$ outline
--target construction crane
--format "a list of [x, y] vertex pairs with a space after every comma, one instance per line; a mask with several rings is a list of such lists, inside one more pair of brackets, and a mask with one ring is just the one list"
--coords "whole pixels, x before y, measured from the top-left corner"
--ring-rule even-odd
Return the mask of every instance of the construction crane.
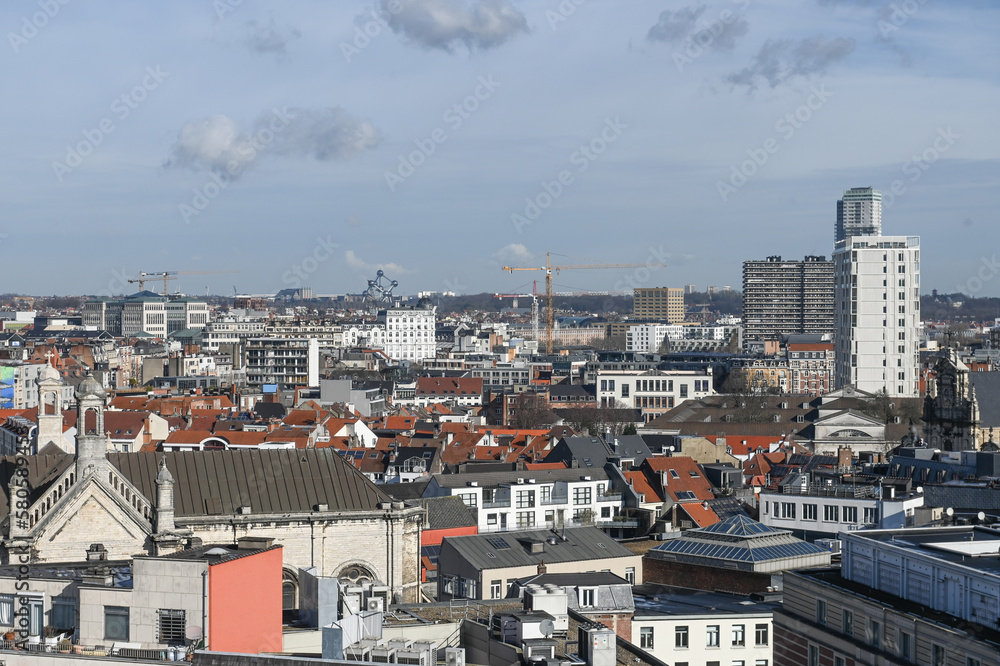
[[144, 290], [145, 282], [155, 279], [163, 279], [163, 296], [169, 296], [169, 288], [168, 281], [177, 279], [178, 275], [224, 274], [229, 273], [238, 273], [238, 270], [217, 270], [215, 271], [177, 271], [149, 272], [141, 271], [138, 278], [128, 280], [129, 283], [138, 283], [140, 292]]
[[551, 253], [546, 253], [546, 265], [542, 267], [513, 267], [505, 266], [501, 269], [508, 272], [521, 271], [545, 271], [546, 321], [546, 353], [551, 354], [553, 350], [553, 306], [552, 273], [567, 270], [596, 269], [635, 268], [646, 266], [639, 263], [617, 264], [590, 264], [568, 265], [552, 265], [550, 258]]
[[537, 294], [503, 294], [495, 293], [493, 296], [500, 299], [505, 298], [510, 298], [514, 299], [512, 304], [515, 309], [518, 307], [517, 298], [532, 298], [532, 325], [533, 339], [539, 340], [539, 314]]

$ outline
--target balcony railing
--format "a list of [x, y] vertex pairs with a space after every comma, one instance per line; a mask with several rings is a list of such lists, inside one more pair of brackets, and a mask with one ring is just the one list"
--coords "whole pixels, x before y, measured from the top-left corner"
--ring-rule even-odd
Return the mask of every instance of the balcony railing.
[[482, 508], [486, 509], [497, 508], [511, 508], [511, 502], [509, 498], [505, 500], [498, 500], [490, 502], [482, 502]]
[[15, 651], [19, 652], [64, 654], [70, 656], [103, 657], [133, 660], [156, 661], [183, 661], [188, 650], [182, 647], [172, 648], [155, 648], [151, 649], [98, 645], [78, 645], [63, 641], [57, 643], [41, 642], [24, 642], [0, 639], [0, 651]]
[[603, 494], [598, 494], [596, 498], [598, 502], [621, 502], [623, 498], [623, 494], [619, 493], [607, 493]]
[[564, 505], [568, 504], [568, 496], [554, 496], [547, 498], [543, 498], [539, 501], [541, 505]]

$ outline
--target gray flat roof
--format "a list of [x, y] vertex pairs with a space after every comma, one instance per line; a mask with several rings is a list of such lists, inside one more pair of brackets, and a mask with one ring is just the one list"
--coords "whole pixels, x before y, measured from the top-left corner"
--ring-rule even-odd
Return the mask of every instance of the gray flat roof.
[[633, 622], [638, 621], [643, 617], [668, 616], [721, 615], [744, 614], [771, 614], [776, 608], [780, 607], [780, 603], [761, 601], [754, 601], [745, 596], [675, 587], [658, 587], [655, 591], [651, 590], [644, 594], [646, 588], [639, 588], [643, 591], [634, 593], [635, 611]]
[[504, 484], [516, 484], [519, 478], [524, 479], [527, 484], [529, 479], [534, 479], [536, 483], [551, 483], [559, 481], [581, 481], [587, 476], [596, 481], [608, 479], [607, 473], [601, 468], [567, 468], [551, 470], [516, 470], [512, 471], [450, 474], [438, 474], [434, 476], [439, 486], [449, 488], [468, 487], [470, 481], [474, 481], [483, 487], [494, 487]]
[[[482, 570], [526, 566], [535, 566], [541, 563], [581, 562], [591, 560], [638, 556], [595, 527], [579, 527], [565, 530], [565, 542], [552, 530], [538, 530], [511, 532], [502, 532], [456, 537], [445, 537], [441, 552], [450, 547], [467, 561]], [[534, 541], [544, 543], [542, 552], [531, 554], [529, 544]], [[556, 535], [556, 542], [552, 544], [546, 541]]]

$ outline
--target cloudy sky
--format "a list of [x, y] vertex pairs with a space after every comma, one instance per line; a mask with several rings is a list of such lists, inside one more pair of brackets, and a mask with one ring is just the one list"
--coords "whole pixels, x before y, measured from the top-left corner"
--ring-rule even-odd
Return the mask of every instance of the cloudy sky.
[[0, 4], [4, 145], [0, 153], [0, 290], [42, 294], [121, 293], [132, 289], [123, 279], [145, 271], [240, 271], [180, 276], [173, 288], [195, 293], [265, 293], [302, 285], [321, 293], [359, 292], [379, 268], [401, 284], [396, 291], [522, 291], [541, 273], [503, 273], [501, 265], [541, 266], [548, 251], [559, 264], [617, 263], [653, 266], [561, 272], [554, 281], [560, 291], [626, 289], [634, 286], [729, 285], [738, 288], [744, 259], [831, 253], [836, 200], [847, 187], [872, 186], [885, 191], [884, 233], [922, 236], [922, 288], [999, 296], [1000, 92], [1000, 7], [986, 0], [711, 0], [703, 3], [607, 0], [371, 0], [359, 2], [208, 0], [162, 3], [19, 0]]

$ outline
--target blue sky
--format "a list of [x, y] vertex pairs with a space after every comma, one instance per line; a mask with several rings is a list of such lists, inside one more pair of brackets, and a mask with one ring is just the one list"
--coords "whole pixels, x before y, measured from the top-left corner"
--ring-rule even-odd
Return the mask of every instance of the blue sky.
[[662, 2], [467, 0], [371, 0], [364, 2], [213, 0], [156, 3], [38, 0], [0, 5], [6, 144], [0, 154], [0, 244], [4, 267], [1, 291], [70, 294], [130, 291], [120, 276], [161, 270], [241, 272], [182, 276], [173, 287], [193, 293], [271, 292], [305, 284], [318, 293], [360, 292], [380, 266], [409, 294], [422, 290], [473, 292], [522, 290], [537, 273], [503, 273], [501, 265], [541, 266], [548, 250], [558, 263], [649, 263], [653, 268], [561, 272], [554, 282], [561, 291], [739, 283], [744, 259], [831, 253], [836, 200], [845, 188], [864, 185], [898, 193], [883, 213], [883, 233], [922, 236], [922, 288], [1000, 296], [993, 255], [999, 241], [1000, 135], [997, 131], [1000, 8], [984, 0], [883, 2], [876, 0]]

